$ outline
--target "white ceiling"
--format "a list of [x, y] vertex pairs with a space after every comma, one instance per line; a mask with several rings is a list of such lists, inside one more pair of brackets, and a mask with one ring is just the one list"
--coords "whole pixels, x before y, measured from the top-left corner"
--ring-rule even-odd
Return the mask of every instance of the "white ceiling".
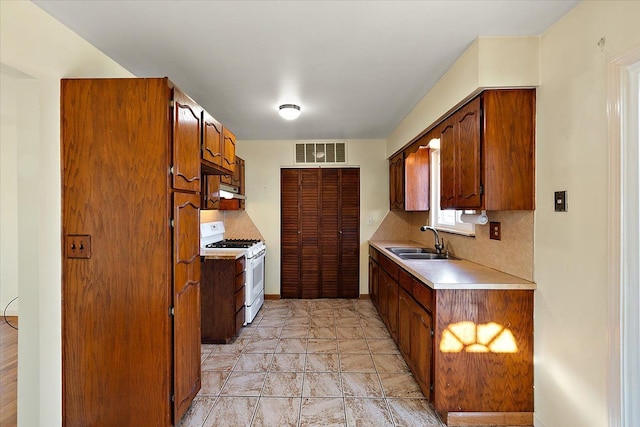
[[[459, 1], [192, 1], [185, 0], [161, 1], [88, 1], [34, 0], [36, 4], [133, 73], [141, 77], [168, 77], [241, 139], [311, 139], [386, 138], [469, 45], [479, 36], [510, 36], [539, 35], [577, 4], [577, 0]], [[298, 103], [303, 108], [300, 118], [291, 122], [281, 119], [276, 112], [280, 103]]]

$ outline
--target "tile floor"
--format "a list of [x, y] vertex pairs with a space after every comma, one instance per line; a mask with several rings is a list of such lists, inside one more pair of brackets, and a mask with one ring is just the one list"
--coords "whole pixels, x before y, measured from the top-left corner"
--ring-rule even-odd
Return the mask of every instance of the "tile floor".
[[228, 345], [202, 345], [202, 388], [178, 427], [265, 426], [410, 426], [443, 427], [424, 397], [370, 300], [287, 300], [267, 301], [252, 324], [243, 328], [239, 336]]

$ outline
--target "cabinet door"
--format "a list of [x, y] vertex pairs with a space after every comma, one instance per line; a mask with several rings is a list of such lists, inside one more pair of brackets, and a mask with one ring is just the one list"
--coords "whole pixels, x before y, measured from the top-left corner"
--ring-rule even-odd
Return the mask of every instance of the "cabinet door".
[[369, 292], [370, 298], [374, 305], [379, 309], [379, 282], [378, 278], [379, 274], [379, 267], [377, 263], [372, 259], [374, 258], [369, 258]]
[[404, 210], [404, 158], [403, 153], [400, 153], [390, 159], [389, 164], [390, 206], [391, 210]]
[[244, 160], [236, 156], [235, 157], [235, 167], [234, 172], [231, 176], [231, 185], [235, 187], [238, 187], [241, 191], [241, 184], [242, 178], [241, 176], [243, 171], [244, 165]]
[[201, 190], [200, 160], [201, 132], [201, 109], [186, 95], [177, 88], [173, 88], [173, 142], [172, 146], [173, 182], [173, 188], [176, 189], [197, 192]]
[[200, 323], [201, 319], [200, 308], [201, 304], [200, 295], [201, 266], [199, 252], [199, 196], [195, 194], [174, 193], [174, 244], [173, 248], [174, 264], [173, 298], [174, 306], [173, 354], [174, 360], [174, 420], [179, 420], [189, 407], [191, 402], [200, 389], [201, 385], [201, 336]]
[[404, 170], [404, 206], [406, 211], [428, 211], [430, 194], [429, 190], [430, 176], [430, 154], [427, 145], [431, 137], [428, 135], [417, 142], [409, 151], [405, 151]]
[[235, 171], [236, 160], [235, 159], [235, 146], [236, 138], [234, 134], [229, 130], [227, 128], [223, 128], [223, 150], [222, 167], [232, 172]]
[[400, 289], [399, 293], [398, 308], [398, 346], [401, 353], [407, 361], [411, 360], [411, 328], [412, 312], [411, 297], [404, 289]]
[[[245, 160], [240, 158], [236, 156], [240, 170], [239, 171], [239, 186], [240, 194], [246, 195], [245, 179]], [[243, 210], [245, 209], [245, 200], [240, 198], [239, 203], [239, 208]]]
[[392, 279], [384, 269], [380, 268], [378, 269], [379, 273], [378, 275], [379, 281], [379, 292], [378, 299], [380, 316], [388, 328], [388, 318], [387, 314], [388, 304], [388, 292], [389, 286], [387, 283]]
[[222, 125], [207, 113], [203, 110], [202, 115], [202, 159], [222, 167]]
[[456, 151], [455, 122], [455, 118], [453, 117], [444, 122], [440, 129], [440, 205], [442, 209], [455, 208], [455, 175], [454, 160]]
[[281, 298], [299, 298], [300, 271], [300, 240], [301, 236], [300, 231], [300, 213], [299, 170], [291, 169], [281, 169]]
[[456, 208], [481, 208], [481, 178], [482, 174], [481, 159], [481, 124], [480, 119], [481, 107], [480, 98], [478, 97], [462, 108], [455, 116], [457, 128], [455, 163]]
[[359, 270], [360, 258], [359, 219], [360, 215], [359, 206], [360, 170], [356, 168], [346, 168], [340, 170], [339, 207], [337, 214], [339, 218], [339, 245], [340, 285], [339, 298], [359, 298]]
[[397, 282], [390, 277], [388, 278], [390, 279], [387, 283], [387, 313], [388, 323], [389, 329], [393, 339], [397, 344], [398, 340], [398, 315], [399, 293], [399, 286]]
[[203, 200], [202, 209], [220, 209], [220, 198], [219, 194], [220, 186], [220, 175], [205, 175], [203, 178], [203, 184], [204, 184], [202, 192]]
[[484, 207], [488, 210], [531, 210], [535, 208], [535, 89], [512, 89], [504, 90], [485, 91], [482, 96], [483, 120], [483, 163], [486, 167], [483, 173], [485, 190], [484, 199]]
[[432, 326], [432, 318], [430, 314], [423, 309], [414, 301], [410, 301], [410, 345], [411, 365], [414, 376], [420, 385], [425, 396], [429, 401], [430, 397], [431, 375], [432, 347], [432, 338], [431, 334]]

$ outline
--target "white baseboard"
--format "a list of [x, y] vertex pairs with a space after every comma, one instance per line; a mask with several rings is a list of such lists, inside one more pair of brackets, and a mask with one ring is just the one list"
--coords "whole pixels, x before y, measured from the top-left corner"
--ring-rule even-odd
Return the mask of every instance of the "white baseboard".
[[537, 414], [534, 413], [534, 426], [537, 427], [546, 427], [546, 425], [542, 421]]
[[[14, 317], [19, 315], [19, 314], [18, 310], [7, 309], [6, 314], [6, 316], [10, 317], [8, 316]], [[3, 311], [0, 311], [0, 318], [4, 317], [3, 316]]]

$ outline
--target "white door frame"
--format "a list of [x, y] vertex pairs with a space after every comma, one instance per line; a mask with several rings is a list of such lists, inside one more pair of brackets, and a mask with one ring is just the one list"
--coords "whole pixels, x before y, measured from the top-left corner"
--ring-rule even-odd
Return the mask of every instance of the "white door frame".
[[628, 427], [640, 425], [640, 373], [638, 368], [640, 364], [640, 318], [639, 261], [638, 240], [640, 223], [638, 214], [640, 199], [639, 193], [638, 114], [638, 79], [640, 75], [640, 43], [623, 54], [612, 59], [609, 64], [608, 78], [609, 154], [609, 279], [608, 287], [609, 329], [609, 357], [607, 381], [608, 397], [609, 427]]

